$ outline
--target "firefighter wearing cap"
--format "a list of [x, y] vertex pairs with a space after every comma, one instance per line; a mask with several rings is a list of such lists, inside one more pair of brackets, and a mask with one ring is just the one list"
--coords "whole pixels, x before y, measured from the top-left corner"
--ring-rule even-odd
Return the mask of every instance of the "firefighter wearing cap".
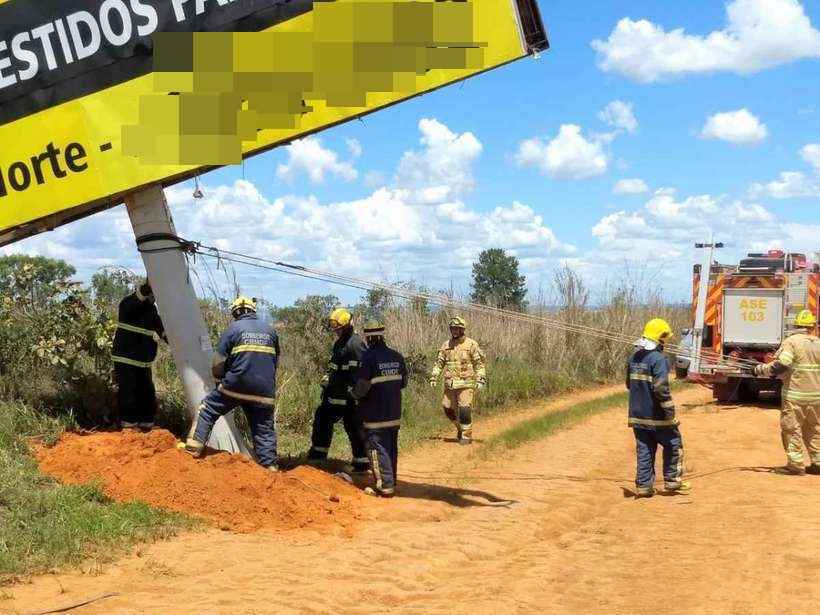
[[402, 390], [407, 386], [407, 372], [404, 356], [386, 345], [384, 338], [385, 327], [382, 323], [374, 322], [365, 326], [364, 331], [367, 348], [362, 357], [353, 394], [358, 403], [358, 415], [362, 423], [375, 486], [364, 490], [369, 494], [387, 497], [394, 496], [397, 480], [398, 438], [401, 414]]
[[125, 297], [119, 304], [117, 329], [114, 337], [112, 351], [120, 424], [124, 428], [138, 428], [149, 431], [153, 426], [157, 407], [156, 393], [152, 378], [151, 366], [157, 355], [157, 345], [156, 336], [165, 340], [163, 324], [157, 311], [151, 287], [147, 281], [137, 288], [135, 292]]
[[485, 357], [477, 342], [465, 336], [466, 324], [464, 319], [458, 316], [451, 319], [449, 323], [451, 338], [440, 347], [430, 377], [430, 385], [435, 388], [439, 374], [443, 375], [444, 383], [444, 395], [442, 403], [445, 414], [456, 426], [458, 443], [469, 445], [472, 441], [472, 408], [475, 390], [480, 390], [486, 386]]
[[258, 319], [255, 300], [239, 296], [230, 307], [234, 320], [220, 337], [213, 359], [213, 374], [219, 384], [203, 401], [200, 407], [193, 437], [186, 442], [186, 450], [195, 456], [201, 456], [216, 421], [237, 407], [242, 407], [251, 429], [256, 459], [260, 465], [273, 471], [277, 470], [277, 439], [274, 413], [277, 367], [281, 355], [278, 337], [272, 326]]
[[663, 471], [666, 491], [672, 493], [688, 493], [691, 489], [690, 483], [682, 480], [684, 469], [682, 436], [679, 429], [669, 383], [669, 365], [663, 351], [664, 343], [673, 337], [670, 325], [662, 319], [653, 319], [647, 323], [642, 336], [635, 344], [635, 350], [628, 362], [626, 386], [629, 391], [629, 414], [628, 425], [633, 429], [636, 441], [637, 465], [636, 487], [638, 497], [650, 497], [654, 495], [655, 469], [655, 454], [659, 444], [663, 449]]
[[328, 369], [322, 381], [322, 395], [320, 404], [315, 412], [312, 433], [312, 444], [308, 454], [308, 460], [320, 461], [327, 459], [335, 424], [341, 419], [350, 442], [352, 451], [352, 466], [354, 472], [360, 473], [368, 470], [369, 462], [361, 431], [361, 425], [357, 417], [355, 403], [350, 391], [355, 383], [360, 361], [366, 347], [361, 338], [354, 332], [351, 312], [343, 308], [339, 308], [330, 313], [329, 324], [338, 338], [332, 348]]
[[[820, 474], [820, 339], [816, 334], [817, 319], [811, 311], [805, 309], [797, 317], [794, 324], [802, 331], [785, 339], [771, 363], [757, 365], [754, 369], [755, 375], [769, 377], [780, 376], [784, 378], [782, 393], [781, 426], [782, 441], [787, 457], [787, 465], [780, 471], [790, 474], [802, 475], [807, 472], [816, 475]], [[803, 443], [809, 454], [811, 464], [806, 469], [804, 465]]]

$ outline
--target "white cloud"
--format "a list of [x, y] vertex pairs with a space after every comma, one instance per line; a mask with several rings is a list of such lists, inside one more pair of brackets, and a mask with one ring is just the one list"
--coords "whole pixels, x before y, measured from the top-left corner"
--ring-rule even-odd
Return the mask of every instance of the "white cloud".
[[649, 186], [641, 179], [635, 178], [633, 179], [624, 179], [617, 181], [613, 188], [613, 194], [622, 195], [633, 195], [645, 193], [649, 191]]
[[766, 196], [777, 199], [785, 199], [809, 197], [820, 197], [820, 180], [808, 176], [803, 173], [794, 171], [789, 171], [781, 173], [778, 179], [765, 183], [756, 183], [752, 184], [749, 191], [752, 196], [757, 197]]
[[592, 47], [598, 52], [598, 65], [603, 71], [620, 73], [634, 80], [647, 83], [687, 74], [725, 71], [743, 74], [752, 73], [801, 59], [820, 57], [820, 32], [813, 27], [801, 4], [796, 0], [733, 0], [727, 4], [727, 22], [724, 28], [705, 35], [688, 34], [681, 28], [668, 31], [661, 26], [646, 20], [621, 19], [606, 40], [593, 40]]
[[760, 143], [768, 137], [768, 128], [745, 107], [739, 110], [714, 114], [708, 118], [701, 132], [702, 137], [708, 139], [717, 139], [740, 145], [747, 145]]
[[619, 100], [616, 100], [609, 103], [599, 114], [600, 119], [609, 125], [617, 129], [624, 130], [630, 133], [634, 133], [638, 127], [638, 122], [633, 111], [633, 105]]
[[363, 149], [361, 144], [358, 140], [354, 138], [346, 139], [346, 144], [350, 153], [352, 157], [358, 158], [363, 154]]
[[404, 187], [417, 188], [428, 191], [432, 189], [439, 195], [451, 197], [470, 191], [475, 184], [472, 172], [472, 164], [480, 155], [483, 149], [481, 142], [469, 131], [458, 135], [436, 119], [425, 118], [419, 121], [418, 127], [421, 133], [420, 143], [424, 148], [420, 151], [406, 151], [399, 164], [395, 180], [397, 185]]
[[346, 181], [355, 180], [358, 176], [357, 170], [348, 162], [340, 161], [336, 152], [323, 147], [319, 138], [313, 137], [296, 140], [285, 148], [288, 155], [288, 161], [277, 166], [277, 175], [281, 180], [292, 181], [302, 172], [307, 174], [313, 184], [322, 183], [328, 173]]
[[820, 144], [808, 144], [802, 148], [800, 152], [803, 159], [808, 163], [813, 166], [816, 171], [820, 173]]
[[607, 171], [609, 161], [601, 140], [594, 138], [587, 139], [583, 135], [580, 126], [573, 124], [565, 124], [560, 127], [558, 135], [548, 142], [538, 138], [528, 139], [520, 143], [515, 157], [518, 165], [535, 167], [552, 178], [562, 180], [580, 180], [603, 174]]

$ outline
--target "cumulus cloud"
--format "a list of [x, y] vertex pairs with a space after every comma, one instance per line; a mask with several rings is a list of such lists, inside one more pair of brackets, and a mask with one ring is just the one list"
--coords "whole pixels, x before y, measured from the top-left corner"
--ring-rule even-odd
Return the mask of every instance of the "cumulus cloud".
[[424, 118], [419, 121], [418, 128], [421, 133], [420, 142], [423, 149], [405, 152], [399, 164], [395, 180], [397, 185], [420, 189], [428, 194], [435, 193], [437, 199], [452, 197], [470, 191], [475, 183], [472, 171], [472, 165], [482, 153], [483, 145], [471, 132], [456, 134], [448, 127], [436, 119]]
[[708, 118], [701, 132], [702, 138], [723, 140], [738, 145], [751, 145], [760, 143], [768, 137], [768, 128], [745, 107], [736, 111], [717, 113]]
[[620, 100], [616, 100], [609, 103], [599, 114], [600, 119], [609, 125], [617, 129], [626, 131], [633, 134], [638, 129], [638, 122], [634, 114], [633, 105]]
[[649, 192], [649, 187], [642, 179], [636, 178], [631, 179], [624, 179], [617, 181], [613, 188], [613, 194], [620, 195], [635, 195]]
[[777, 199], [785, 199], [811, 197], [820, 197], [820, 181], [801, 172], [793, 171], [781, 172], [778, 179], [764, 183], [753, 183], [750, 188], [750, 194], [755, 197], [766, 196]]
[[747, 252], [782, 247], [798, 251], [815, 249], [819, 226], [786, 222], [758, 203], [741, 200], [731, 200], [710, 195], [679, 197], [674, 189], [662, 189], [654, 192], [641, 208], [633, 210], [622, 210], [602, 217], [591, 231], [597, 242], [597, 249], [583, 255], [592, 272], [604, 273], [612, 267], [632, 263], [638, 267], [652, 267], [658, 278], [657, 283], [685, 298], [690, 283], [692, 262], [699, 256], [693, 245], [714, 235], [715, 239], [727, 243], [727, 249], [720, 254], [721, 261], [733, 262]]
[[358, 158], [363, 154], [363, 149], [361, 143], [357, 139], [351, 138], [346, 140], [346, 144], [350, 153], [352, 157]]
[[747, 74], [806, 58], [820, 58], [820, 32], [813, 27], [799, 0], [733, 0], [727, 4], [727, 22], [724, 28], [702, 35], [686, 33], [682, 28], [670, 30], [644, 19], [638, 20], [624, 18], [619, 21], [606, 40], [593, 40], [592, 46], [598, 54], [598, 65], [603, 71], [620, 73], [636, 81], [647, 83], [688, 74], [715, 72], [722, 71]]
[[588, 138], [583, 135], [580, 126], [573, 124], [565, 124], [560, 127], [558, 135], [548, 141], [537, 138], [528, 139], [520, 143], [515, 158], [519, 166], [534, 167], [554, 179], [563, 180], [579, 180], [601, 175], [607, 171], [609, 160], [601, 139], [593, 137]]
[[803, 159], [812, 166], [813, 166], [816, 171], [820, 173], [820, 144], [808, 144], [802, 148], [800, 153]]
[[[351, 163], [339, 160], [337, 153], [322, 146], [321, 139], [314, 137], [308, 137], [304, 139], [296, 140], [285, 148], [288, 158], [287, 162], [277, 165], [277, 175], [281, 180], [292, 181], [301, 173], [305, 173], [313, 184], [322, 183], [328, 174], [346, 181], [353, 181], [358, 177], [358, 173]], [[350, 148], [356, 147], [347, 143]]]

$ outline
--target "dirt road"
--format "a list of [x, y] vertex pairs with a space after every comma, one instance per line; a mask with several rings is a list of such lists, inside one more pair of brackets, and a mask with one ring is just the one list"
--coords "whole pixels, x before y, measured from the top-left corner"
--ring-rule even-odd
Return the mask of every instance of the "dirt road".
[[[730, 409], [711, 406], [708, 391], [693, 388], [677, 395], [693, 495], [636, 500], [624, 497], [623, 488], [632, 485], [635, 447], [621, 407], [499, 459], [480, 460], [476, 450], [439, 441], [417, 450], [400, 461], [401, 496], [392, 501], [373, 500], [374, 520], [365, 522], [353, 537], [296, 531], [283, 534], [208, 532], [150, 546], [98, 573], [48, 576], [6, 591], [12, 598], [0, 601], [0, 612], [27, 613], [112, 591], [120, 594], [79, 609], [77, 613], [507, 613], [809, 613], [820, 601], [820, 476], [788, 477], [772, 474], [769, 469], [782, 463], [776, 410], [756, 408]], [[568, 404], [566, 399], [477, 426], [480, 436], [507, 427], [522, 417]]]

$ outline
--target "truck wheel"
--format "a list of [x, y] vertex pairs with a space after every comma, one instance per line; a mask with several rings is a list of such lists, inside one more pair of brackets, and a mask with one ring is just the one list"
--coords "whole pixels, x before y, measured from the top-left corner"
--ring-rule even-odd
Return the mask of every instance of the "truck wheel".
[[718, 403], [725, 403], [736, 400], [737, 383], [731, 380], [725, 383], [715, 383], [713, 386], [713, 395]]
[[753, 380], [749, 379], [740, 379], [740, 381], [737, 390], [738, 391], [737, 396], [739, 402], [746, 403], [751, 403], [757, 401], [759, 396], [759, 392]]

